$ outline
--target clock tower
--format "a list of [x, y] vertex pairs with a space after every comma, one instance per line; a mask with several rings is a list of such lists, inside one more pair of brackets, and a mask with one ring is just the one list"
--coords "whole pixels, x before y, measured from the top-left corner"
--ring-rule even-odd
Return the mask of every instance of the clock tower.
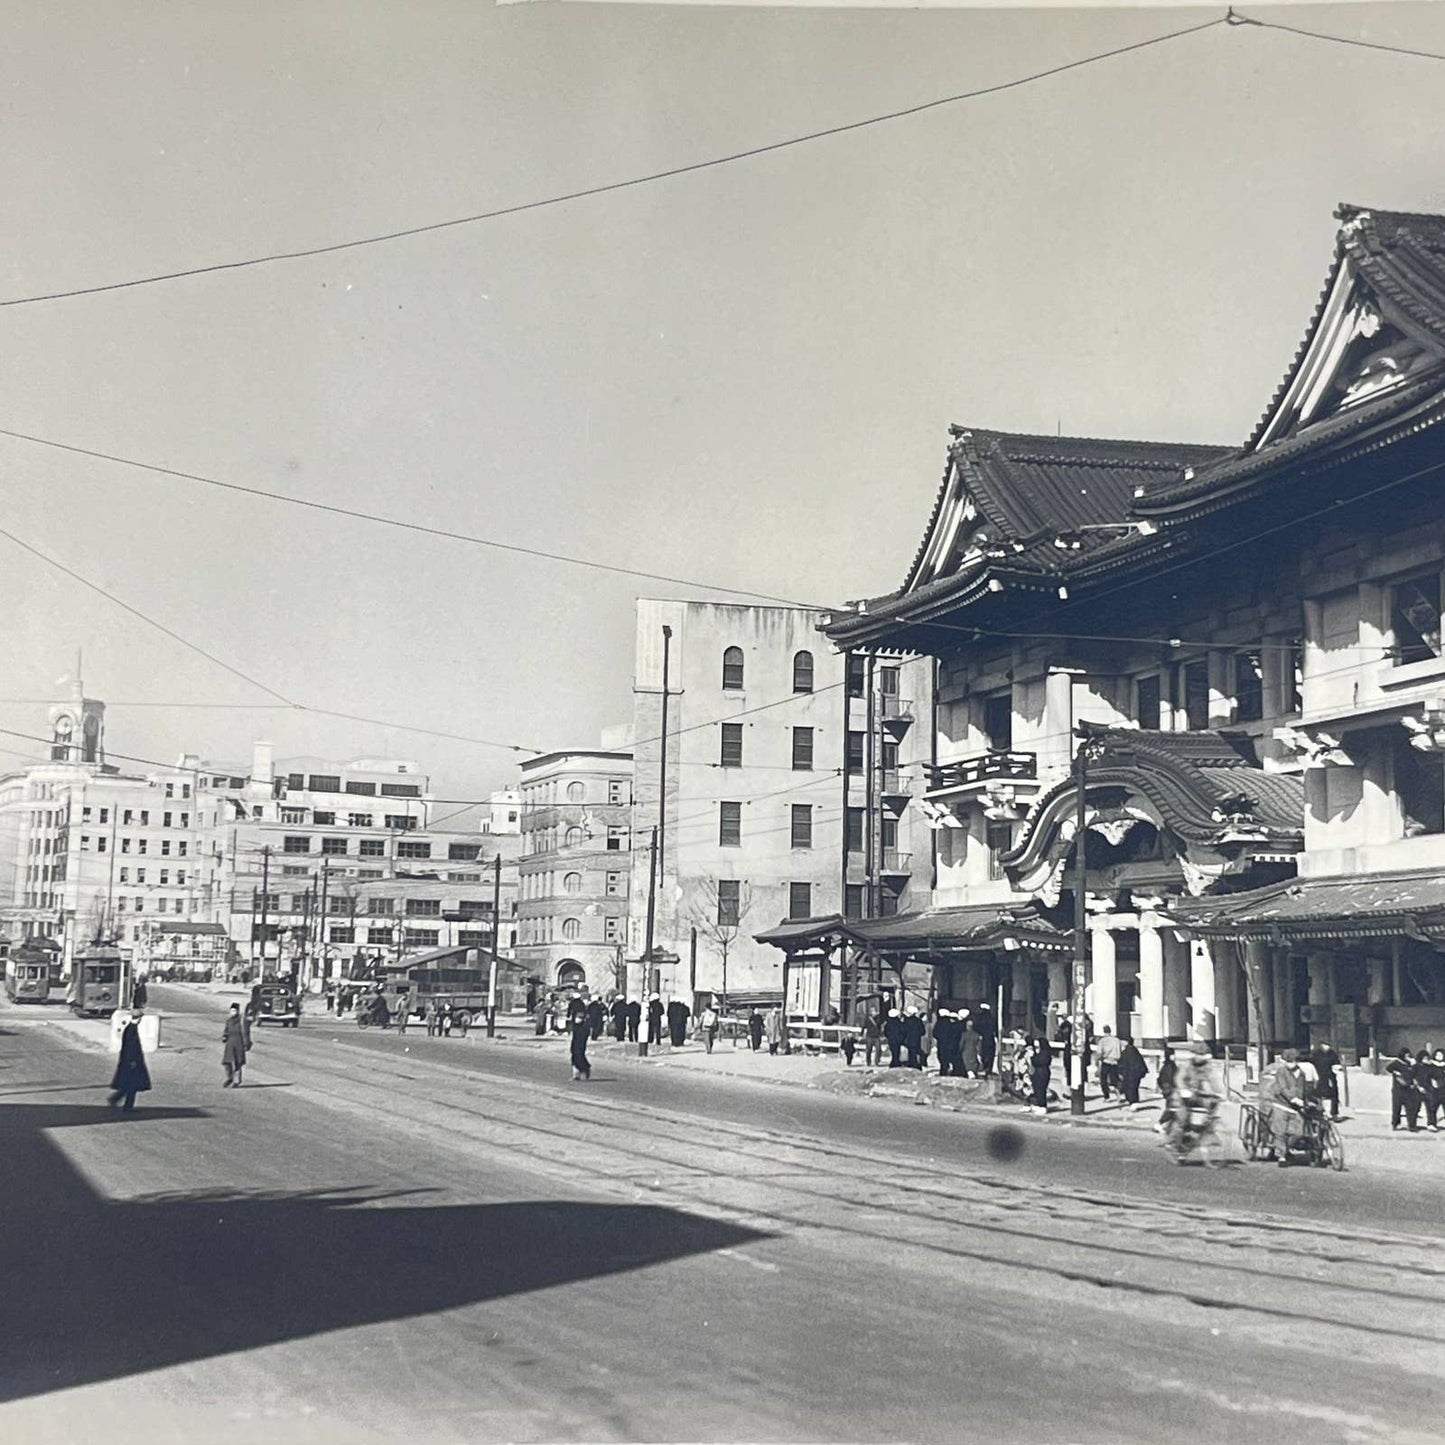
[[79, 654], [74, 675], [68, 682], [69, 697], [50, 708], [49, 717], [52, 731], [50, 756], [52, 761], [100, 765], [104, 764], [104, 719], [105, 705], [102, 701], [85, 697]]

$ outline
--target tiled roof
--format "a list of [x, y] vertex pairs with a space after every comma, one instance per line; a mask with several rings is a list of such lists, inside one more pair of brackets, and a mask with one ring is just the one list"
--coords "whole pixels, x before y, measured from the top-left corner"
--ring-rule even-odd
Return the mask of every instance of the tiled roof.
[[1359, 876], [1298, 879], [1248, 892], [1182, 901], [1171, 907], [1170, 917], [1199, 936], [1269, 941], [1341, 938], [1428, 936], [1445, 938], [1445, 877], [1437, 871]]
[[1012, 906], [993, 904], [938, 908], [868, 920], [845, 920], [839, 914], [815, 919], [790, 920], [755, 936], [758, 942], [769, 943], [789, 951], [846, 942], [869, 946], [883, 953], [914, 952], [978, 951], [1004, 946], [1005, 939], [1026, 947], [1059, 948], [1072, 947], [1072, 934], [1058, 930], [1027, 904]]

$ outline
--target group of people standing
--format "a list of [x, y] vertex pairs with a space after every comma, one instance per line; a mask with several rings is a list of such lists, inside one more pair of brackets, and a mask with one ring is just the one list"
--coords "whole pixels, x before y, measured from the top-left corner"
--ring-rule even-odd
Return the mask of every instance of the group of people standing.
[[1391, 1080], [1391, 1127], [1398, 1131], [1404, 1123], [1410, 1132], [1418, 1132], [1421, 1109], [1423, 1104], [1427, 1131], [1439, 1132], [1439, 1116], [1445, 1101], [1445, 1048], [1431, 1048], [1428, 1044], [1413, 1055], [1408, 1047], [1401, 1047], [1387, 1065]]

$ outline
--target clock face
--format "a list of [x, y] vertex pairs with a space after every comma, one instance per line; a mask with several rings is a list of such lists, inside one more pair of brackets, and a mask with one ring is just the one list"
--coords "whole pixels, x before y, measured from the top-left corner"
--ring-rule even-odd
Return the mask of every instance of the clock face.
[[72, 731], [73, 724], [70, 717], [63, 715], [56, 720], [55, 727], [55, 731], [58, 736], [64, 737], [69, 736]]

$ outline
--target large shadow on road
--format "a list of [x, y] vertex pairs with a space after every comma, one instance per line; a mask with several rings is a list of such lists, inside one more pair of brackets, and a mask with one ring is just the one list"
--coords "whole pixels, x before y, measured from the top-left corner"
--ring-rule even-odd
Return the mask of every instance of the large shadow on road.
[[636, 1269], [754, 1240], [758, 1232], [660, 1207], [559, 1201], [430, 1207], [409, 1196], [353, 1188], [288, 1194], [181, 1194], [119, 1202], [100, 1197], [46, 1133], [81, 1126], [144, 1131], [149, 1121], [202, 1116], [201, 1111], [157, 1108], [123, 1116], [97, 1106], [38, 1103], [0, 1106], [0, 1400], [8, 1400], [369, 1323], [403, 1318]]

